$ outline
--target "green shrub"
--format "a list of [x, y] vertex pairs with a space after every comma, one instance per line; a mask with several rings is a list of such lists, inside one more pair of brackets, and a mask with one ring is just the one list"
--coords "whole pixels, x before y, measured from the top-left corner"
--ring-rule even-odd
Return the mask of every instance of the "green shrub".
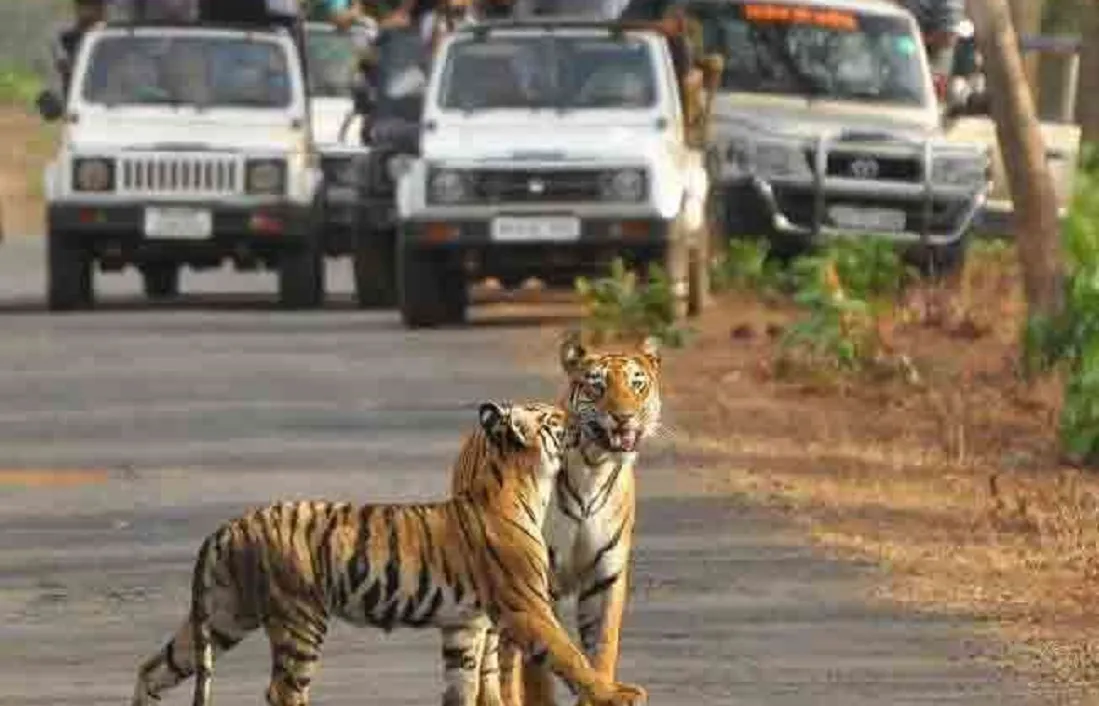
[[647, 281], [643, 282], [633, 270], [627, 269], [621, 258], [616, 258], [611, 264], [609, 275], [592, 280], [581, 277], [576, 279], [575, 286], [585, 311], [584, 328], [597, 340], [640, 339], [651, 335], [670, 347], [681, 347], [686, 342], [687, 330], [676, 326], [674, 312], [675, 297], [668, 276], [659, 265], [650, 265]]
[[797, 288], [795, 301], [806, 310], [806, 316], [788, 329], [781, 340], [782, 353], [794, 351], [805, 352], [814, 363], [844, 370], [858, 370], [879, 359], [882, 348], [880, 320], [891, 308], [911, 274], [890, 242], [872, 238], [846, 238], [833, 241], [819, 253], [798, 258], [792, 265], [791, 276]]
[[1080, 461], [1092, 465], [1099, 463], [1099, 152], [1094, 144], [1083, 148], [1071, 208], [1062, 228], [1062, 240], [1066, 261], [1065, 310], [1055, 319], [1036, 316], [1029, 319], [1023, 333], [1023, 370], [1028, 375], [1060, 367], [1068, 373], [1060, 423], [1061, 447]]
[[41, 87], [41, 80], [31, 72], [11, 67], [0, 66], [0, 103], [9, 104], [22, 104], [27, 105], [33, 102]]

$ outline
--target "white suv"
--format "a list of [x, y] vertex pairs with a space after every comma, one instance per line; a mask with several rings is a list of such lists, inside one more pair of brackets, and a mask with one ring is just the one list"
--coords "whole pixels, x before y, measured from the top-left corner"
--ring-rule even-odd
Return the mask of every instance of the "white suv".
[[[708, 181], [702, 153], [687, 144], [680, 96], [667, 41], [654, 31], [629, 31], [607, 24], [551, 20], [528, 23], [488, 23], [458, 30], [442, 43], [436, 55], [423, 110], [420, 155], [398, 183], [399, 241], [397, 251], [399, 303], [405, 325], [415, 327], [462, 322], [467, 306], [467, 282], [476, 277], [495, 276], [507, 287], [535, 275], [551, 285], [570, 284], [576, 275], [600, 273], [616, 255], [643, 266], [655, 262], [666, 264], [682, 302], [687, 300], [689, 251], [703, 246]], [[704, 266], [704, 255], [692, 259]]]
[[245, 29], [169, 23], [103, 25], [87, 33], [77, 58], [67, 101], [48, 91], [39, 98], [39, 109], [46, 120], [63, 119], [59, 150], [44, 172], [48, 216], [48, 302], [54, 310], [89, 308], [94, 300], [93, 267], [115, 272], [129, 265], [141, 269], [149, 297], [169, 297], [177, 292], [180, 267], [217, 268], [228, 259], [239, 269], [277, 268], [280, 302], [287, 307], [319, 307], [324, 297], [320, 163], [313, 143], [306, 87], [298, 47], [288, 29], [276, 26]]

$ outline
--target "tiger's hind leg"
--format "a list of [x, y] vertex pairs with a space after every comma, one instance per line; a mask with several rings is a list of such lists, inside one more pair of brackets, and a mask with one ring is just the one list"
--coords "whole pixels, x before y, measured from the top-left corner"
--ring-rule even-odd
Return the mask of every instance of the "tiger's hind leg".
[[[139, 669], [131, 706], [148, 706], [160, 700], [161, 694], [193, 675], [196, 669], [193, 641], [193, 629], [191, 619], [186, 619], [164, 647], [143, 663]], [[250, 628], [235, 623], [235, 620], [212, 620], [211, 628], [214, 656], [230, 650], [248, 634]]]
[[[498, 628], [493, 625], [486, 630], [481, 652], [480, 675], [480, 684], [477, 701], [477, 706], [504, 706], [505, 703], [501, 688], [500, 644], [501, 636]], [[514, 701], [513, 705], [518, 706], [518, 702]]]
[[[477, 706], [482, 703], [488, 706], [499, 706], [499, 701], [491, 701], [491, 693], [483, 692], [485, 647], [490, 634], [493, 630], [490, 619], [486, 616], [481, 616], [467, 624], [443, 627], [442, 632], [443, 641], [444, 683], [443, 706]], [[498, 677], [495, 691], [498, 695]], [[493, 691], [490, 683], [489, 692]]]
[[264, 625], [271, 645], [272, 667], [270, 682], [266, 694], [267, 703], [271, 706], [307, 706], [309, 702], [309, 689], [320, 659], [321, 650], [327, 629], [327, 617], [310, 615], [306, 620], [271, 619]]

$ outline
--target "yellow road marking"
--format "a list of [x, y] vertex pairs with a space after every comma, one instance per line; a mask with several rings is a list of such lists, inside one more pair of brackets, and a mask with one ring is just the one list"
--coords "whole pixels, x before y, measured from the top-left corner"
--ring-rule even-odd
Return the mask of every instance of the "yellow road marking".
[[0, 486], [11, 485], [29, 487], [62, 487], [107, 482], [109, 473], [104, 469], [14, 469], [0, 468]]

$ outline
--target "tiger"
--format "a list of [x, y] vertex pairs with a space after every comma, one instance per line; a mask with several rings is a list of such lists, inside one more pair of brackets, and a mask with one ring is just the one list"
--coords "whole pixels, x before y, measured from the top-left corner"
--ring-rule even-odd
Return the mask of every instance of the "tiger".
[[[562, 403], [578, 426], [577, 442], [569, 449], [565, 471], [559, 473], [543, 533], [547, 541], [554, 601], [576, 593], [580, 641], [594, 668], [607, 679], [612, 679], [617, 666], [636, 508], [634, 470], [640, 443], [655, 434], [661, 422], [661, 357], [657, 340], [649, 337], [633, 351], [593, 353], [586, 350], [578, 331], [569, 331], [560, 341], [559, 362], [569, 382]], [[487, 625], [484, 636], [443, 628], [444, 670], [450, 680], [470, 680], [469, 669], [480, 669], [480, 706], [551, 706], [554, 702], [553, 680], [541, 654], [528, 654], [519, 677], [521, 654], [509, 638]], [[473, 490], [479, 483], [476, 466], [456, 464], [452, 471], [451, 488], [454, 497]]]
[[[504, 631], [526, 651], [546, 655], [558, 675], [597, 704], [619, 706], [645, 703], [647, 695], [641, 687], [610, 682], [597, 672], [558, 621], [551, 605], [548, 551], [540, 532], [557, 474], [563, 466], [567, 437], [576, 433], [562, 407], [541, 403], [483, 402], [479, 407], [479, 425], [464, 439], [458, 462], [478, 465], [471, 473], [479, 479], [464, 496], [430, 504], [355, 504], [320, 500], [276, 503], [226, 521], [204, 539], [194, 562], [189, 613], [167, 644], [140, 665], [131, 706], [149, 706], [167, 690], [194, 675], [194, 706], [209, 704], [214, 660], [261, 626], [271, 646], [272, 666], [265, 699], [270, 706], [308, 706], [311, 681], [317, 668], [331, 615], [357, 626], [376, 626], [388, 632], [397, 627], [439, 627], [482, 634], [488, 626]], [[477, 678], [465, 683], [447, 681], [443, 695], [444, 706], [474, 706], [477, 699]]]

